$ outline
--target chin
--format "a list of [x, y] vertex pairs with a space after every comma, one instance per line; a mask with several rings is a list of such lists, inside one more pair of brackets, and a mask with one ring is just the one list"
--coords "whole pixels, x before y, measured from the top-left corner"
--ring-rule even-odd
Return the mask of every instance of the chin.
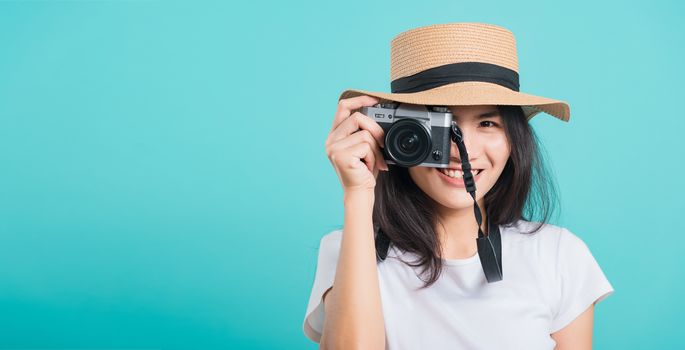
[[[442, 206], [452, 209], [459, 209], [470, 208], [474, 206], [474, 201], [470, 194], [464, 191], [463, 193], [446, 192], [441, 194], [438, 198], [434, 197], [432, 199]], [[449, 194], [454, 194], [448, 197]]]

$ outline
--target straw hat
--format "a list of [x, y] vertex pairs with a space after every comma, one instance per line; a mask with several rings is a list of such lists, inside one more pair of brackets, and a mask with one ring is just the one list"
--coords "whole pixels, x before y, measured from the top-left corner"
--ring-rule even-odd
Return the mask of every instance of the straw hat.
[[338, 100], [363, 95], [378, 97], [381, 103], [396, 102], [413, 104], [450, 106], [459, 105], [520, 105], [529, 121], [537, 113], [544, 112], [567, 122], [570, 118], [570, 107], [566, 102], [519, 92], [519, 82], [518, 63], [515, 38], [512, 32], [500, 26], [482, 23], [446, 23], [415, 28], [398, 34], [391, 42], [391, 60], [390, 73], [392, 93], [377, 92], [353, 89], [344, 90]]

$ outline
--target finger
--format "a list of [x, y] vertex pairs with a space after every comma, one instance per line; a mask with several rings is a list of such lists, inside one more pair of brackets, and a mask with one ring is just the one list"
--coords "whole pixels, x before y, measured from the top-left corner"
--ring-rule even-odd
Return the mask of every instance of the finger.
[[348, 118], [352, 113], [352, 111], [366, 106], [371, 106], [378, 103], [380, 100], [375, 97], [366, 95], [362, 95], [351, 98], [339, 100], [337, 108], [332, 126], [331, 131], [336, 129], [338, 125]]
[[382, 151], [378, 143], [371, 133], [367, 130], [362, 130], [358, 132], [362, 135], [363, 140], [371, 145], [374, 155], [375, 162], [374, 163], [374, 169], [386, 169], [387, 166], [384, 159]]
[[335, 129], [330, 136], [330, 142], [335, 142], [350, 135], [355, 132], [361, 129], [369, 131], [376, 141], [381, 147], [385, 147], [385, 133], [381, 126], [376, 121], [360, 112], [355, 112]]
[[387, 165], [384, 159], [383, 153], [375, 139], [368, 130], [359, 130], [351, 135], [339, 141], [332, 146], [332, 151], [348, 148], [352, 145], [365, 142], [370, 144], [374, 153], [375, 159], [374, 168], [382, 169], [387, 170]]
[[363, 160], [366, 166], [371, 173], [375, 167], [376, 157], [374, 152], [370, 143], [365, 142], [361, 142], [353, 145], [347, 149], [351, 153], [355, 160]]

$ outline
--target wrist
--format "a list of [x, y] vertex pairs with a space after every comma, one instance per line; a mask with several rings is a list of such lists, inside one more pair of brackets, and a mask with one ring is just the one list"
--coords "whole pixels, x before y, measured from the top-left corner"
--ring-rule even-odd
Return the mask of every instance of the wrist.
[[358, 206], [359, 205], [368, 205], [373, 207], [375, 196], [374, 192], [371, 190], [351, 190], [344, 192], [344, 202], [345, 206], [350, 205]]

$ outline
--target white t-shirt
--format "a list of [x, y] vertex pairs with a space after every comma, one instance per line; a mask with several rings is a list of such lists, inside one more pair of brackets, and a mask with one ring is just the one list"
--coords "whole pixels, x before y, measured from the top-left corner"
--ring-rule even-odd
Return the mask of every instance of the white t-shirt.
[[[492, 283], [487, 282], [477, 253], [470, 258], [445, 260], [444, 271], [436, 283], [423, 290], [418, 289], [424, 282], [418, 278], [422, 268], [409, 266], [400, 260], [415, 262], [418, 256], [401, 250], [391, 244], [386, 259], [377, 265], [386, 337], [386, 349], [553, 349], [556, 344], [550, 335], [566, 326], [590, 306], [613, 294], [613, 288], [584, 242], [567, 229], [547, 223], [535, 234], [521, 234], [520, 229], [530, 230], [532, 222], [520, 220], [512, 227], [501, 227], [503, 280]], [[303, 325], [305, 336], [319, 343], [325, 315], [322, 295], [333, 285], [343, 231], [336, 230], [321, 237], [316, 273]]]

